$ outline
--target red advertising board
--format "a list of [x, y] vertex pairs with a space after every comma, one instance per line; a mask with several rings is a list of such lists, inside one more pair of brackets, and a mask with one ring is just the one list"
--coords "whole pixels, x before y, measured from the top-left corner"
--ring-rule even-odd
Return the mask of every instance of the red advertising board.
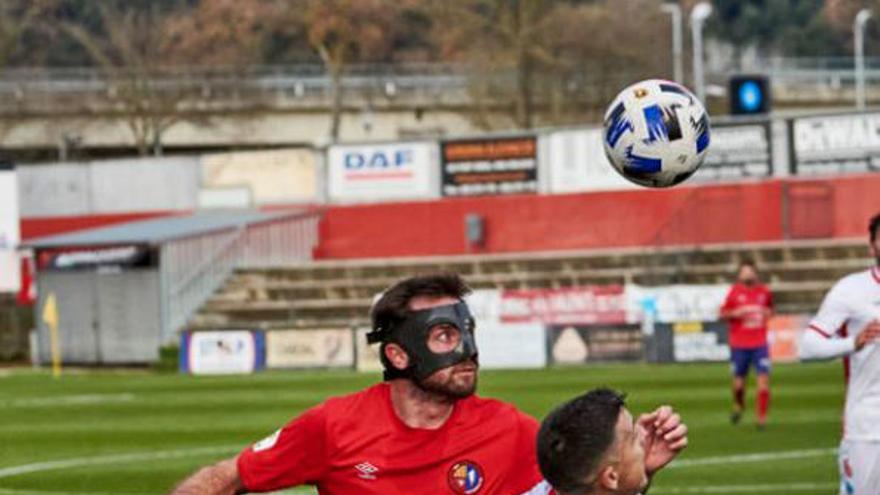
[[626, 301], [623, 285], [609, 285], [607, 286], [592, 286], [552, 289], [504, 290], [501, 296], [501, 322], [506, 323], [514, 323], [535, 322], [549, 324], [613, 324], [626, 322]]
[[772, 361], [787, 362], [797, 361], [799, 352], [798, 345], [802, 330], [806, 328], [810, 318], [808, 315], [776, 315], [771, 318], [768, 323], [770, 353]]

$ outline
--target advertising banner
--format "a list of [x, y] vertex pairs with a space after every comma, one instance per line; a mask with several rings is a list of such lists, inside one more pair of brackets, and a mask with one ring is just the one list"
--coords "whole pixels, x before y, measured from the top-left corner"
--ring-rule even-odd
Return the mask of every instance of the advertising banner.
[[367, 145], [339, 145], [330, 147], [327, 154], [328, 199], [337, 202], [374, 201], [408, 199], [424, 199], [438, 196], [436, 181], [438, 175], [437, 144], [430, 142], [414, 142]]
[[247, 330], [231, 330], [227, 331], [206, 331], [186, 332], [181, 335], [180, 360], [180, 372], [195, 374], [248, 374], [263, 368], [265, 360], [265, 345], [262, 332]]
[[319, 200], [318, 174], [314, 151], [310, 149], [280, 149], [276, 150], [253, 151], [210, 154], [201, 157], [202, 188], [210, 190], [215, 189], [226, 190], [233, 188], [246, 187], [254, 203], [259, 204], [302, 202], [315, 202]]
[[479, 351], [479, 359], [480, 367], [486, 369], [541, 368], [545, 367], [547, 362], [546, 339], [543, 325], [530, 323], [518, 324], [481, 323], [478, 319], [476, 338]]
[[501, 309], [502, 291], [495, 289], [476, 289], [464, 298], [467, 303], [471, 312], [479, 326], [501, 322]]
[[153, 267], [158, 266], [159, 249], [139, 245], [123, 245], [109, 247], [58, 249], [42, 249], [37, 252], [37, 266], [39, 270], [78, 270], [100, 268], [110, 268], [123, 269]]
[[19, 220], [19, 205], [18, 186], [15, 166], [9, 162], [0, 162], [0, 293], [15, 293], [19, 291], [21, 282], [20, 267], [20, 260], [16, 250], [20, 241]]
[[550, 361], [554, 364], [580, 364], [592, 362], [615, 361], [628, 361], [641, 360], [643, 356], [643, 339], [641, 330], [638, 325], [619, 324], [591, 326], [581, 325], [557, 325], [547, 327], [548, 351]]
[[[553, 131], [542, 136], [539, 141], [541, 180], [541, 191], [552, 193], [566, 193], [603, 190], [635, 189], [639, 187], [626, 180], [615, 171], [605, 155], [601, 128], [585, 128]], [[702, 166], [691, 180], [707, 181], [756, 177], [768, 177], [772, 175], [771, 141], [769, 135], [769, 123], [712, 126], [712, 144]]]
[[626, 322], [626, 298], [623, 286], [615, 285], [607, 286], [590, 286], [555, 289], [539, 289], [505, 290], [501, 292], [500, 319], [503, 323], [519, 323], [532, 322], [548, 324], [611, 324]]
[[379, 355], [380, 349], [380, 344], [368, 345], [366, 335], [372, 330], [369, 328], [359, 328], [356, 332], [355, 344], [356, 352], [356, 369], [360, 372], [377, 372], [383, 369]]
[[538, 191], [537, 140], [535, 136], [487, 138], [447, 141], [441, 142], [442, 177], [441, 184], [443, 196], [467, 196], [505, 194], [532, 193]]
[[836, 173], [846, 171], [859, 172], [880, 170], [880, 113], [854, 114], [796, 118], [791, 123], [792, 148], [798, 174]]
[[714, 361], [728, 361], [730, 354], [727, 339], [727, 323], [722, 321], [708, 322], [696, 321], [692, 322], [682, 322], [669, 324], [672, 330], [673, 340], [673, 357], [675, 362]]
[[355, 357], [353, 335], [351, 329], [320, 329], [316, 330], [272, 330], [266, 332], [266, 362], [267, 368], [352, 368], [355, 364]]
[[762, 124], [753, 124], [713, 126], [711, 130], [711, 138], [712, 142], [704, 162], [692, 179], [708, 181], [714, 180], [737, 179], [752, 177], [763, 178], [773, 176], [771, 147], [769, 122]]
[[802, 331], [807, 328], [811, 317], [808, 315], [776, 315], [771, 317], [768, 323], [768, 336], [771, 361], [778, 362], [793, 362], [799, 360], [799, 342], [802, 335]]
[[642, 321], [645, 310], [650, 310], [654, 312], [654, 321], [665, 323], [696, 321], [714, 321], [719, 319], [719, 312], [730, 288], [730, 284], [698, 285], [676, 285], [653, 287], [645, 287], [634, 284], [626, 284], [626, 291], [627, 321], [632, 322]]
[[628, 181], [615, 171], [605, 155], [601, 128], [561, 130], [541, 136], [540, 145], [541, 168], [547, 179], [542, 178], [542, 191], [552, 193], [566, 193], [603, 190], [636, 189], [640, 187]]

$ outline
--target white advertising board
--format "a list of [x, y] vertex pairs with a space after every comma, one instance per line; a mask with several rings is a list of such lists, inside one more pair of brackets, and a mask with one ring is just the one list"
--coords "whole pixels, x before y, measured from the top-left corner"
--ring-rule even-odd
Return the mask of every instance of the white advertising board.
[[653, 308], [656, 322], [665, 323], [700, 321], [714, 321], [719, 319], [719, 311], [730, 288], [730, 284], [698, 285], [675, 285], [655, 287], [645, 287], [629, 283], [625, 288], [627, 304], [627, 321], [632, 322], [640, 322], [646, 308]]
[[413, 142], [366, 145], [340, 145], [329, 147], [327, 155], [328, 196], [331, 201], [338, 202], [375, 201], [431, 198], [439, 196], [439, 177], [438, 144], [430, 142]]
[[356, 332], [356, 369], [360, 372], [372, 372], [381, 371], [383, 368], [379, 354], [380, 350], [380, 344], [368, 344], [366, 336], [371, 330], [370, 328], [359, 328]]
[[278, 330], [268, 331], [266, 335], [266, 360], [267, 368], [328, 368], [337, 367], [352, 368], [355, 363], [354, 345], [352, 331], [348, 329], [318, 329], [316, 330]]
[[547, 177], [543, 182], [542, 192], [558, 193], [604, 190], [637, 189], [638, 187], [620, 176], [612, 167], [606, 157], [602, 140], [602, 131], [599, 127], [589, 129], [561, 130], [542, 135], [539, 142], [539, 158], [543, 164], [544, 172], [538, 177]]
[[519, 324], [503, 324], [499, 323], [477, 324], [476, 338], [479, 351], [479, 359], [480, 367], [484, 369], [541, 368], [546, 366], [547, 355], [544, 325], [531, 323]]
[[193, 374], [242, 374], [251, 373], [261, 367], [258, 333], [247, 330], [231, 330], [229, 331], [214, 331], [194, 332], [190, 334], [186, 350], [185, 365], [188, 371]]
[[880, 113], [857, 114], [796, 118], [793, 122], [793, 148], [798, 174], [811, 174], [874, 171], [880, 169]]
[[0, 292], [19, 292], [21, 281], [19, 256], [16, 250], [20, 241], [18, 194], [18, 187], [15, 167], [10, 163], [0, 163]]

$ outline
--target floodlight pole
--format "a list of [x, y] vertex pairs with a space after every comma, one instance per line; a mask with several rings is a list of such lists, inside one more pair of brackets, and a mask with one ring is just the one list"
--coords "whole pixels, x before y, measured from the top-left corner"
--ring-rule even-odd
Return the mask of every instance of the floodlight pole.
[[855, 17], [853, 29], [854, 33], [855, 69], [856, 97], [856, 107], [859, 109], [865, 109], [865, 79], [864, 46], [864, 29], [867, 21], [872, 15], [872, 10], [865, 8], [859, 11]]
[[682, 13], [681, 6], [677, 3], [664, 3], [660, 8], [665, 12], [671, 15], [672, 31], [673, 76], [675, 81], [679, 83], [684, 83], [683, 66], [683, 61], [682, 56], [683, 52], [682, 33]]
[[692, 9], [690, 17], [693, 47], [693, 69], [694, 87], [696, 95], [701, 102], [705, 102], [705, 88], [703, 62], [703, 45], [702, 32], [705, 21], [712, 13], [712, 5], [705, 1], [698, 4]]

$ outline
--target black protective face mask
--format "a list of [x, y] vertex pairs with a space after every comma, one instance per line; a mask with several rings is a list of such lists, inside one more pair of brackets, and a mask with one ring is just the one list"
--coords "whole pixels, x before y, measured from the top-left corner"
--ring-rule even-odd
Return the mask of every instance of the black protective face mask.
[[741, 282], [745, 285], [750, 287], [756, 285], [757, 283], [757, 279], [751, 278], [746, 278], [741, 280]]
[[[385, 380], [397, 378], [408, 378], [420, 382], [438, 370], [470, 360], [477, 362], [478, 352], [474, 335], [475, 322], [466, 303], [462, 301], [455, 304], [431, 308], [424, 310], [411, 312], [405, 320], [393, 328], [380, 331], [375, 330], [367, 337], [370, 344], [381, 340], [383, 343], [381, 351], [384, 357], [384, 347], [389, 343], [396, 343], [404, 349], [409, 357], [409, 367], [403, 370], [396, 369], [383, 359]], [[448, 324], [460, 330], [461, 338], [456, 348], [446, 353], [435, 353], [428, 348], [428, 338], [431, 328], [441, 324]]]

